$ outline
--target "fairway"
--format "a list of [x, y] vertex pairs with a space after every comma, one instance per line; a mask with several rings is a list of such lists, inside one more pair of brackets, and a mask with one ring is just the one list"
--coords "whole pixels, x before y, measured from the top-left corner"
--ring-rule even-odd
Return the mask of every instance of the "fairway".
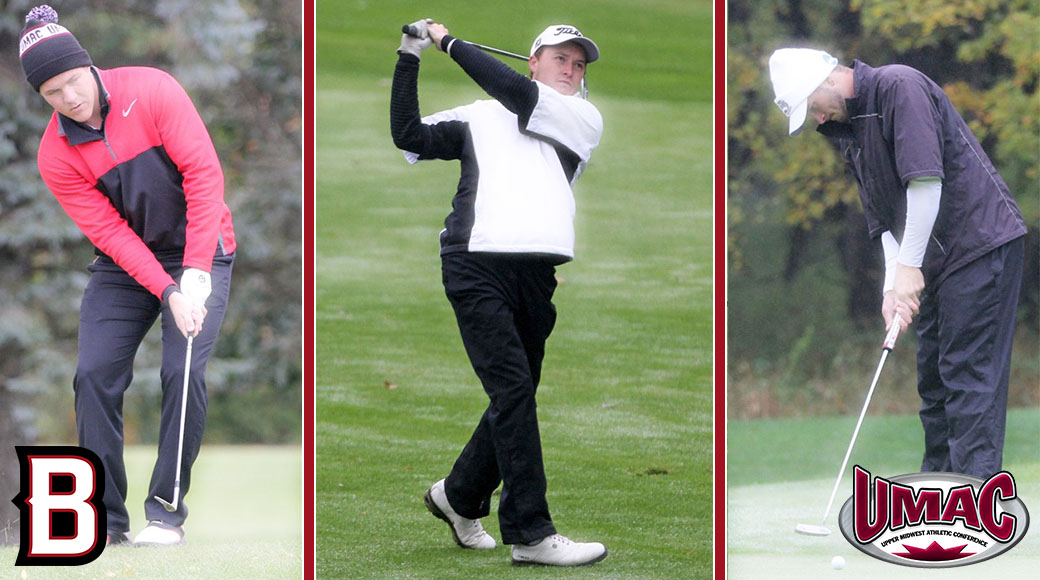
[[[280, 580], [301, 578], [303, 573], [302, 504], [302, 452], [300, 446], [208, 446], [204, 444], [192, 472], [192, 488], [184, 500], [191, 513], [185, 524], [185, 545], [171, 548], [138, 548], [119, 546], [106, 549], [95, 562], [75, 567], [13, 567], [18, 547], [0, 548], [0, 578], [39, 580], [78, 578], [102, 579], [117, 578], [148, 580]], [[133, 535], [146, 525], [142, 505], [155, 456], [155, 448], [129, 447], [125, 452], [128, 482], [128, 505]]]
[[[770, 580], [840, 577], [911, 580], [929, 575], [954, 580], [973, 580], [979, 578], [1029, 578], [1040, 566], [1040, 534], [1031, 528], [1019, 544], [999, 557], [968, 566], [934, 571], [895, 565], [874, 559], [851, 546], [838, 529], [837, 516], [842, 504], [851, 496], [851, 465], [860, 464], [876, 475], [889, 476], [917, 472], [921, 459], [920, 425], [916, 416], [867, 416], [826, 524], [833, 534], [819, 538], [794, 533], [796, 523], [820, 524], [856, 417], [836, 417], [729, 423], [729, 478], [727, 512], [727, 563], [729, 580], [754, 580], [762, 577], [761, 570], [768, 568]], [[1004, 468], [1015, 476], [1018, 494], [1034, 519], [1040, 511], [1040, 460], [1035, 449], [1040, 435], [1040, 413], [1035, 409], [1014, 409], [1009, 412]], [[848, 562], [842, 571], [831, 570], [831, 558], [840, 555]]]
[[[591, 98], [605, 118], [604, 138], [576, 187], [576, 260], [557, 268], [557, 325], [549, 341], [537, 401], [551, 512], [559, 531], [577, 541], [603, 541], [611, 553], [604, 562], [567, 573], [580, 578], [697, 578], [711, 576], [712, 403], [712, 110], [710, 102], [710, 3], [658, 2], [641, 10], [617, 2], [596, 2], [601, 9], [563, 12], [544, 1], [525, 7], [524, 14], [545, 14], [528, 23], [503, 8], [475, 2], [455, 2], [424, 10], [475, 40], [521, 52], [545, 25], [558, 21], [577, 25], [598, 43], [604, 56], [590, 71]], [[410, 167], [390, 141], [388, 116], [390, 83], [401, 24], [421, 17], [399, 3], [350, 9], [345, 3], [325, 2], [318, 5], [316, 312], [317, 577], [324, 578], [513, 578], [507, 546], [486, 552], [457, 549], [446, 526], [426, 512], [421, 496], [428, 486], [446, 475], [488, 402], [466, 358], [441, 282], [438, 239], [458, 178], [458, 162], [425, 162]], [[487, 97], [444, 55], [428, 51], [420, 75], [420, 103], [424, 114]], [[698, 27], [705, 34], [682, 37], [673, 53], [651, 46], [669, 34], [653, 27], [685, 31]], [[495, 501], [484, 526], [499, 540]], [[525, 576], [555, 578], [559, 570], [530, 569]], [[706, 49], [695, 57], [681, 51], [701, 42]], [[359, 58], [358, 45], [372, 58]]]

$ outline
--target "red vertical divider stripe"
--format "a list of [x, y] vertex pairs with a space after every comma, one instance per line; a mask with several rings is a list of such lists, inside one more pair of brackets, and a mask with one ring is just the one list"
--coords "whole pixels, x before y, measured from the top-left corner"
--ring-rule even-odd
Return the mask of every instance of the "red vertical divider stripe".
[[714, 578], [723, 580], [726, 576], [726, 352], [726, 122], [726, 1], [717, 0], [714, 9], [714, 87], [713, 95], [714, 113], [714, 190], [715, 194], [714, 215], [715, 222], [714, 229], [715, 256], [714, 263], [714, 435], [714, 496], [713, 500], [714, 562]]
[[315, 396], [315, 331], [314, 244], [315, 226], [314, 131], [315, 125], [314, 110], [315, 84], [315, 3], [303, 1], [303, 30], [302, 104], [303, 122], [303, 182], [302, 187], [303, 253], [303, 306], [302, 310], [303, 324], [303, 380], [301, 386], [303, 402], [303, 519], [304, 579], [315, 578]]

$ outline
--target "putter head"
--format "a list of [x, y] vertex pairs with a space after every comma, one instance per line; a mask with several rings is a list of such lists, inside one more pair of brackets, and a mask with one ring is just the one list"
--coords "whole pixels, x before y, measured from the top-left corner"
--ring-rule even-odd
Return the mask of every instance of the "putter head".
[[157, 501], [169, 512], [175, 512], [177, 509], [177, 505], [169, 503], [163, 499], [157, 496], [152, 497]]
[[795, 532], [807, 535], [816, 536], [826, 536], [831, 534], [831, 532], [825, 525], [815, 525], [798, 523], [795, 528]]

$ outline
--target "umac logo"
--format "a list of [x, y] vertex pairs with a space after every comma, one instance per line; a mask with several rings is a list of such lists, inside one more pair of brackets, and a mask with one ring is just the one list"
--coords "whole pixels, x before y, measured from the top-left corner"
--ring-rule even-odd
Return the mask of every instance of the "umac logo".
[[1024, 537], [1029, 523], [1028, 511], [1017, 495], [1015, 480], [1009, 472], [1001, 472], [986, 480], [955, 473], [922, 473], [897, 476], [890, 479], [874, 478], [863, 468], [855, 466], [853, 495], [843, 506], [839, 514], [839, 527], [848, 542], [868, 555], [887, 562], [921, 568], [943, 568], [968, 565], [989, 559], [1009, 550]]

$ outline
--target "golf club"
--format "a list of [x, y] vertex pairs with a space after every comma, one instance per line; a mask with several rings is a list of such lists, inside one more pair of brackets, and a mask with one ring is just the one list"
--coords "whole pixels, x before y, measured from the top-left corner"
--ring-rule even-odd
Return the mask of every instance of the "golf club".
[[177, 467], [174, 485], [174, 489], [172, 502], [168, 502], [158, 496], [153, 496], [168, 512], [174, 512], [178, 509], [181, 483], [181, 470], [183, 454], [183, 448], [186, 408], [189, 384], [189, 376], [191, 367], [191, 363], [193, 342], [193, 335], [188, 334], [187, 341], [186, 356], [182, 391], [180, 421], [177, 457]]
[[[488, 46], [483, 45], [468, 41], [463, 41], [485, 52], [506, 56], [528, 62], [529, 58], [519, 54]], [[425, 31], [420, 31], [414, 26], [409, 24], [401, 27], [403, 33], [416, 38], [425, 38]], [[587, 100], [588, 90], [585, 78], [583, 77], [581, 83], [581, 90], [582, 98]], [[430, 22], [429, 18], [427, 21]]]
[[875, 389], [883, 367], [889, 353], [894, 346], [901, 326], [901, 316], [896, 312], [883, 344], [882, 354], [860, 414], [851, 439], [840, 468], [827, 506], [820, 524], [818, 525], [800, 523], [796, 525], [795, 532], [807, 535], [820, 536], [828, 536], [831, 532], [825, 525], [834, 501], [837, 491], [866, 412]]

